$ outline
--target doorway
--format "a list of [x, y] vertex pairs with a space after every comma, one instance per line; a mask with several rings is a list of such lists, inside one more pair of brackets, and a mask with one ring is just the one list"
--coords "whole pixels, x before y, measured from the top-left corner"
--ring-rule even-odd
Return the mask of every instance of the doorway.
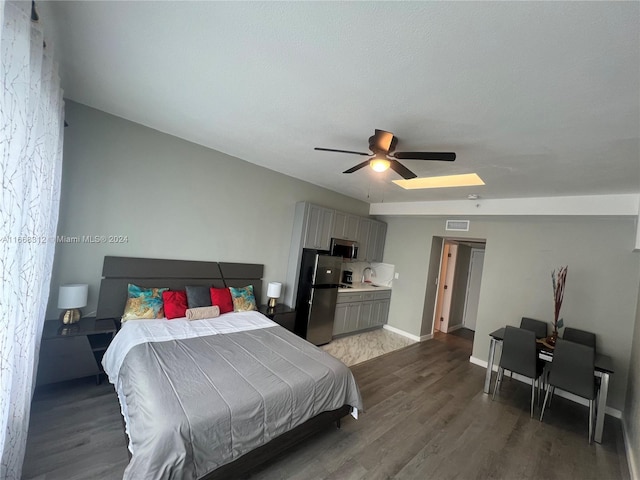
[[[466, 336], [473, 336], [476, 320], [486, 241], [481, 239], [439, 238], [437, 243], [442, 245], [439, 257], [433, 251], [429, 270], [437, 273], [434, 290], [431, 298], [434, 298], [432, 328], [431, 333], [439, 332], [449, 334], [454, 332]], [[436, 270], [435, 265], [439, 265]]]
[[477, 248], [472, 248], [466, 293], [465, 304], [463, 316], [463, 327], [475, 332], [479, 298], [483, 267], [485, 250]]

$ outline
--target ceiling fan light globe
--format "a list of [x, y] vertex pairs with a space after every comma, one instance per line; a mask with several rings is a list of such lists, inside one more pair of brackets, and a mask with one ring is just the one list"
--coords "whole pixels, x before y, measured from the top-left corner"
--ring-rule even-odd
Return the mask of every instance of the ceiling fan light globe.
[[370, 162], [370, 166], [374, 171], [379, 172], [383, 172], [390, 168], [390, 161], [385, 159], [374, 159]]

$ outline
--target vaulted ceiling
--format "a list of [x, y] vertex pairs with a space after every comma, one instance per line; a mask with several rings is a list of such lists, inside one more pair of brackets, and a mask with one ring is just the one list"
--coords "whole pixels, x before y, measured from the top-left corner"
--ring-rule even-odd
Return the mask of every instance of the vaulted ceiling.
[[[306, 181], [371, 203], [461, 199], [473, 192], [486, 199], [640, 192], [640, 2], [169, 2], [72, 2], [58, 1], [37, 4], [48, 35], [54, 45], [67, 98]], [[392, 170], [379, 174], [367, 168], [349, 175], [340, 173], [367, 157], [313, 151], [316, 146], [365, 151], [375, 128], [391, 131], [398, 137], [398, 150], [456, 151], [456, 162], [402, 161], [420, 177], [476, 172], [485, 180], [486, 186], [406, 191], [390, 182], [398, 177]]]

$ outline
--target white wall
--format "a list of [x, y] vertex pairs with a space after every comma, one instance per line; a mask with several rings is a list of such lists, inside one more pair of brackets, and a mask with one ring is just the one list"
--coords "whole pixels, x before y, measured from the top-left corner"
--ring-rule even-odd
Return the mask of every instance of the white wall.
[[64, 283], [86, 283], [90, 285], [89, 304], [83, 311], [86, 315], [95, 311], [104, 255], [113, 255], [179, 259], [261, 263], [265, 264], [264, 281], [285, 281], [295, 202], [303, 200], [364, 216], [368, 215], [368, 204], [269, 170], [82, 105], [67, 101], [63, 178], [58, 234], [71, 236], [94, 235], [125, 235], [129, 242], [120, 244], [57, 244], [47, 319], [59, 316], [56, 306], [58, 286]]
[[463, 234], [447, 235], [444, 218], [382, 217], [389, 225], [384, 261], [395, 264], [400, 278], [394, 282], [389, 324], [415, 335], [428, 329], [421, 323], [424, 316], [431, 323], [433, 307], [425, 306], [424, 302], [429, 252], [433, 236], [451, 236], [487, 239], [473, 356], [484, 360], [488, 357], [489, 333], [505, 324], [518, 325], [521, 317], [526, 316], [551, 321], [553, 317], [551, 271], [563, 265], [569, 266], [564, 302], [561, 313], [566, 325], [592, 331], [597, 334], [598, 349], [614, 358], [616, 371], [611, 384], [609, 406], [623, 410], [640, 277], [640, 257], [633, 253], [635, 226], [633, 218], [562, 217], [558, 218], [522, 217], [472, 218], [470, 231]]

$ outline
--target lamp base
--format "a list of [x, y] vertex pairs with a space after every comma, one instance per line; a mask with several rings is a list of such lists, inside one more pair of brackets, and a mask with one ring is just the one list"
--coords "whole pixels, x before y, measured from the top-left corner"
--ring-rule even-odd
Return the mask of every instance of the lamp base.
[[277, 304], [277, 298], [269, 298], [268, 305], [268, 307], [273, 308], [275, 308]]
[[81, 318], [81, 311], [76, 308], [74, 309], [70, 309], [66, 310], [61, 314], [60, 319], [61, 323], [66, 324], [64, 325], [78, 323]]

